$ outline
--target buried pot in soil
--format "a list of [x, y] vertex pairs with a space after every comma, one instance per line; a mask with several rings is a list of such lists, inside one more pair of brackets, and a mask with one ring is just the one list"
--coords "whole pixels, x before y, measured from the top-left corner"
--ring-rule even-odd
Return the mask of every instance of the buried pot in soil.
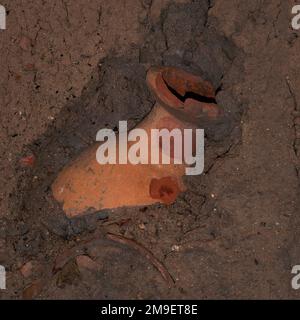
[[[117, 152], [115, 157], [120, 162], [103, 164], [96, 160], [96, 155], [103, 145], [96, 143], [83, 152], [79, 157], [61, 171], [52, 186], [53, 195], [58, 202], [62, 203], [64, 212], [70, 217], [98, 211], [104, 209], [112, 209], [127, 206], [135, 206], [150, 205], [158, 202], [166, 204], [170, 204], [175, 201], [179, 193], [186, 190], [182, 177], [187, 170], [185, 168], [188, 164], [186, 158], [182, 162], [182, 154], [175, 153], [179, 145], [182, 152], [188, 144], [198, 160], [204, 157], [203, 140], [198, 139], [201, 131], [197, 130], [205, 126], [216, 126], [224, 121], [223, 112], [215, 102], [215, 90], [211, 84], [198, 76], [177, 68], [167, 67], [159, 68], [150, 68], [147, 77], [147, 82], [157, 101], [149, 114], [137, 127], [151, 137], [151, 142], [147, 145], [144, 157], [146, 161], [138, 164], [120, 163], [121, 154]], [[158, 155], [158, 162], [153, 163], [153, 148], [153, 137], [151, 132], [156, 129], [161, 130], [166, 129], [170, 132], [176, 132], [180, 135], [180, 139], [174, 138], [169, 140], [170, 146], [169, 150], [172, 160], [168, 165], [160, 162], [165, 152], [162, 142], [158, 138], [157, 145], [159, 150]], [[118, 141], [117, 151], [122, 149], [121, 143], [126, 144], [126, 150], [130, 149], [133, 143], [126, 141]], [[195, 163], [195, 170], [199, 164], [202, 170], [191, 174], [201, 174], [205, 165]], [[189, 128], [191, 134], [188, 141], [185, 136], [183, 140], [182, 137]], [[112, 142], [115, 146], [115, 138]]]

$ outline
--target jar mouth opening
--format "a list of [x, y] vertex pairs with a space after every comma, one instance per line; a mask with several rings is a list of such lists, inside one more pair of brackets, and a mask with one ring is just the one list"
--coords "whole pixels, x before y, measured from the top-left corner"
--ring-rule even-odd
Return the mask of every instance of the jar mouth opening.
[[147, 84], [154, 95], [158, 103], [172, 113], [175, 113], [177, 117], [190, 122], [197, 122], [198, 117], [202, 119], [207, 116], [211, 119], [216, 118], [220, 115], [220, 111], [216, 103], [215, 94], [215, 90], [210, 82], [202, 79], [201, 77], [175, 67], [153, 67], [148, 70], [147, 77]]

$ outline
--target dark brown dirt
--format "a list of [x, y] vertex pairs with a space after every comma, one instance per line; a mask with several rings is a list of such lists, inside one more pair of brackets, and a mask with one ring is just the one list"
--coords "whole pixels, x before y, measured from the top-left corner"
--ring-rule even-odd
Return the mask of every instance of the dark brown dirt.
[[[300, 263], [298, 246], [299, 214], [300, 96], [296, 89], [300, 84], [297, 53], [299, 48], [298, 33], [290, 28], [292, 1], [238, 1], [144, 0], [80, 1], [44, 1], [42, 5], [34, 1], [14, 0], [3, 4], [9, 12], [7, 30], [0, 33], [1, 104], [0, 153], [1, 182], [0, 191], [0, 262], [8, 271], [7, 290], [0, 292], [0, 298], [140, 298], [299, 298], [299, 293], [291, 288], [291, 267]], [[117, 128], [118, 120], [127, 120], [132, 128], [151, 111], [154, 101], [146, 86], [145, 75], [149, 65], [176, 65], [200, 75], [212, 82], [217, 91], [217, 102], [226, 112], [226, 120], [214, 127], [204, 126], [206, 134], [205, 174], [186, 178], [187, 190], [172, 206], [158, 205], [140, 208], [130, 208], [94, 213], [75, 219], [67, 219], [59, 206], [52, 198], [50, 186], [58, 171], [69, 161], [95, 140], [96, 131], [104, 127]], [[154, 265], [132, 248], [104, 238], [108, 231], [133, 239], [151, 251], [164, 265], [175, 281], [175, 286], [170, 288]], [[88, 269], [78, 264], [77, 255], [87, 255], [98, 264], [99, 269]], [[33, 154], [36, 160], [31, 168], [20, 165], [20, 159]], [[28, 262], [33, 265], [31, 273], [25, 277], [19, 270]]]

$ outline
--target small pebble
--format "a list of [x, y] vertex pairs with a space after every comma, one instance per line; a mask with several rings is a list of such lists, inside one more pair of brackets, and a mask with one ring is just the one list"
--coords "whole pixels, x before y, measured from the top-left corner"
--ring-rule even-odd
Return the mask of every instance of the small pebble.
[[171, 248], [172, 251], [178, 252], [180, 250], [180, 246], [176, 245], [173, 245]]
[[31, 46], [31, 39], [25, 36], [22, 36], [22, 37], [19, 44], [21, 48], [25, 51], [26, 51], [30, 50]]
[[23, 277], [28, 278], [32, 275], [33, 265], [32, 261], [29, 261], [23, 265], [20, 269], [20, 271], [23, 276]]
[[87, 256], [85, 255], [80, 255], [76, 257], [76, 262], [79, 268], [87, 269], [90, 270], [95, 271], [99, 269], [99, 265], [93, 260]]

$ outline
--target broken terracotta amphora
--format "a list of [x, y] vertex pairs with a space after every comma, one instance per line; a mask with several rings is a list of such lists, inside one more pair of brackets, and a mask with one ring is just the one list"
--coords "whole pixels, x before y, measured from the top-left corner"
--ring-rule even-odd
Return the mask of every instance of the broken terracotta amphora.
[[[71, 217], [99, 211], [103, 209], [110, 209], [128, 206], [143, 206], [158, 203], [170, 204], [175, 201], [179, 193], [185, 191], [185, 187], [182, 178], [185, 173], [185, 163], [179, 164], [149, 164], [131, 164], [99, 164], [96, 158], [97, 150], [102, 142], [93, 145], [87, 149], [59, 173], [52, 186], [54, 198], [62, 204], [63, 209], [67, 216]], [[174, 67], [152, 67], [147, 74], [147, 83], [157, 101], [151, 111], [146, 117], [136, 128], [144, 129], [150, 138], [152, 129], [166, 129], [171, 130], [176, 128], [181, 130], [201, 128], [203, 122], [214, 122], [221, 118], [223, 113], [215, 102], [215, 91], [211, 84], [198, 76]], [[127, 142], [129, 149], [132, 142]]]

